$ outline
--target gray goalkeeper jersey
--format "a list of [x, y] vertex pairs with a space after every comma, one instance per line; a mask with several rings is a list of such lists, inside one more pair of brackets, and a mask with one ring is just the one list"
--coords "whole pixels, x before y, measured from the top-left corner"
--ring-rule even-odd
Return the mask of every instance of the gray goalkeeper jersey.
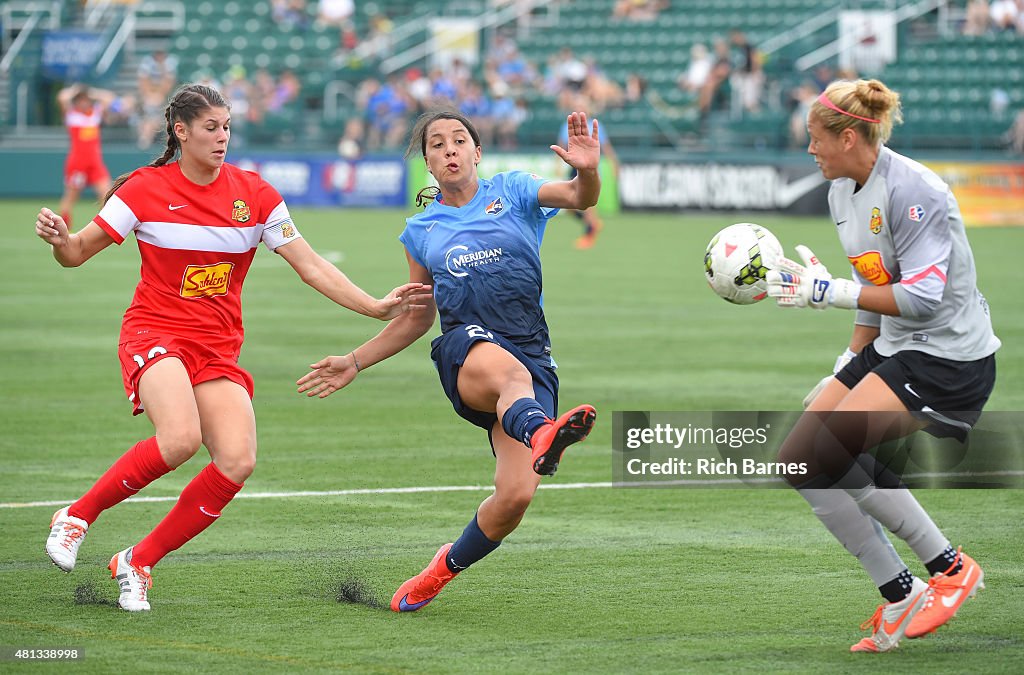
[[876, 163], [866, 183], [857, 191], [855, 181], [849, 178], [834, 179], [829, 192], [829, 206], [844, 249], [853, 268], [854, 280], [863, 285], [892, 285], [901, 316], [887, 316], [858, 310], [856, 323], [880, 327], [880, 335], [873, 344], [881, 355], [890, 356], [901, 350], [914, 350], [957, 361], [973, 361], [994, 353], [1001, 344], [993, 332], [987, 302], [976, 286], [976, 270], [958, 204], [947, 184], [925, 166], [882, 146]]

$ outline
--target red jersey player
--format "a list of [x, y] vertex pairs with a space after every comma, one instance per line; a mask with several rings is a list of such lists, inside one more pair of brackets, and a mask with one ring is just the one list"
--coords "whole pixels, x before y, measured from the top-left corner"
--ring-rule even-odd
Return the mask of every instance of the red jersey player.
[[307, 284], [344, 307], [384, 320], [425, 307], [431, 288], [419, 283], [404, 284], [377, 301], [316, 253], [299, 234], [279, 193], [258, 175], [224, 163], [230, 135], [230, 107], [216, 89], [193, 84], [178, 89], [165, 111], [168, 133], [165, 153], [150, 165], [117, 179], [97, 217], [77, 234], [69, 234], [64, 219], [43, 207], [35, 224], [37, 235], [52, 245], [54, 257], [65, 267], [79, 266], [112, 243], [119, 244], [134, 231], [142, 258], [141, 278], [122, 325], [119, 350], [124, 386], [135, 413], [145, 412], [155, 427], [155, 435], [136, 444], [106, 471], [86, 494], [54, 515], [45, 549], [53, 562], [67, 573], [73, 569], [81, 541], [99, 514], [188, 460], [204, 444], [213, 459], [185, 488], [169, 514], [139, 543], [113, 555], [109, 567], [120, 588], [119, 607], [131, 611], [149, 610], [150, 569], [167, 553], [174, 551], [215, 521], [255, 468], [256, 428], [252, 403], [253, 379], [237, 362], [243, 338], [240, 299], [242, 284], [260, 242], [283, 257]]
[[61, 89], [57, 97], [70, 139], [70, 149], [65, 162], [64, 179], [64, 191], [59, 207], [60, 212], [66, 224], [71, 227], [71, 211], [83, 190], [89, 186], [93, 187], [97, 195], [103, 195], [111, 188], [110, 176], [102, 158], [100, 129], [104, 112], [116, 98], [115, 93], [106, 90], [76, 86]]

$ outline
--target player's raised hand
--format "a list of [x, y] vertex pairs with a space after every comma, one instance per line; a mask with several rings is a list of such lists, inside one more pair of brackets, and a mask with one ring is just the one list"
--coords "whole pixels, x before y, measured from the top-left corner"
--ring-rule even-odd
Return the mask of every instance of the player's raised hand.
[[46, 207], [42, 207], [37, 217], [35, 227], [35, 232], [41, 239], [54, 246], [61, 247], [66, 245], [70, 236], [67, 225], [62, 217]]
[[567, 116], [568, 140], [566, 149], [556, 144], [549, 147], [565, 162], [580, 171], [587, 170], [597, 170], [600, 158], [600, 139], [598, 122], [595, 118], [589, 126], [586, 112], [574, 112]]
[[386, 296], [376, 302], [373, 315], [382, 320], [390, 320], [408, 311], [421, 311], [433, 308], [432, 286], [417, 282], [410, 282], [394, 289]]
[[304, 393], [309, 397], [317, 396], [320, 398], [324, 398], [346, 386], [354, 380], [359, 371], [354, 352], [344, 356], [328, 356], [310, 366], [311, 372], [296, 381], [298, 393]]

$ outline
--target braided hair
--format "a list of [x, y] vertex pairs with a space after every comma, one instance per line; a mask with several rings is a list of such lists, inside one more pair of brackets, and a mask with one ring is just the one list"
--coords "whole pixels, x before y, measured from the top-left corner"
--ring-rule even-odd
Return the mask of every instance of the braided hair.
[[[179, 88], [171, 98], [164, 112], [166, 123], [166, 147], [162, 155], [146, 166], [157, 167], [168, 164], [180, 149], [180, 143], [174, 131], [174, 124], [179, 121], [186, 125], [190, 124], [206, 110], [215, 107], [231, 108], [221, 94], [214, 88], [200, 84], [187, 84]], [[126, 181], [132, 172], [128, 172], [118, 177], [104, 197], [103, 201], [104, 205], [110, 198]]]

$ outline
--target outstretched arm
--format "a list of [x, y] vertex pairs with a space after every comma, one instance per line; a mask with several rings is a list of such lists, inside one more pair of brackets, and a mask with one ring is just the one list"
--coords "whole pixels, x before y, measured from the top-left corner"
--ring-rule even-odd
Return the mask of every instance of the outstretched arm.
[[37, 216], [35, 231], [38, 236], [51, 245], [54, 258], [64, 267], [77, 267], [114, 242], [113, 238], [93, 221], [77, 233], [70, 233], [66, 224], [62, 217], [44, 206]]
[[431, 287], [420, 283], [408, 283], [394, 289], [382, 299], [375, 299], [356, 285], [336, 267], [316, 253], [305, 240], [300, 238], [278, 247], [276, 251], [293, 267], [303, 281], [339, 305], [365, 315], [383, 320], [389, 320], [411, 311], [421, 311], [432, 305]]
[[[310, 365], [311, 371], [297, 381], [298, 391], [310, 397], [317, 396], [324, 398], [346, 386], [353, 381], [359, 372], [396, 354], [412, 344], [429, 331], [433, 323], [436, 307], [431, 295], [423, 311], [405, 312], [393, 320], [375, 337], [343, 356], [328, 356]], [[414, 261], [407, 252], [410, 271], [410, 283], [429, 289], [432, 281], [429, 271]]]
[[567, 117], [568, 133], [568, 140], [566, 149], [556, 145], [550, 146], [553, 152], [569, 165], [576, 169], [578, 175], [569, 181], [551, 181], [541, 186], [538, 192], [538, 200], [540, 205], [545, 207], [583, 210], [596, 204], [600, 193], [601, 183], [598, 171], [601, 146], [597, 119], [593, 120], [592, 125], [588, 127], [586, 113], [574, 112]]

